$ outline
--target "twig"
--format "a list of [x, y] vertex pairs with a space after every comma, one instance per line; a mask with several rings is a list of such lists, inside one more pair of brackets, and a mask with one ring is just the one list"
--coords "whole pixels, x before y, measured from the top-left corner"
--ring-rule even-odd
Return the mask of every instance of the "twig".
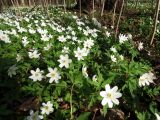
[[104, 9], [105, 3], [106, 0], [103, 0], [101, 13], [101, 16], [103, 16]]
[[95, 120], [95, 117], [98, 109], [96, 109], [95, 113], [94, 111], [94, 115], [92, 119], [93, 120]]
[[115, 37], [117, 37], [118, 31], [120, 20], [122, 13], [124, 4], [124, 0], [122, 0], [122, 3], [119, 16], [118, 19], [118, 20], [115, 33]]
[[156, 32], [157, 26], [158, 17], [159, 13], [160, 1], [160, 0], [158, 0], [157, 5], [156, 16], [154, 22], [154, 28], [151, 40], [150, 45], [154, 44], [153, 43]]
[[114, 10], [112, 18], [112, 25], [114, 29], [115, 19], [116, 11], [118, 0], [116, 0], [114, 6]]

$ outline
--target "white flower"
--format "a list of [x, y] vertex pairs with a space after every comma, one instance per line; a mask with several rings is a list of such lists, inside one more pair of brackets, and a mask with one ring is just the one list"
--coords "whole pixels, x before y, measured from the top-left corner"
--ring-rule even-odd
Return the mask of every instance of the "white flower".
[[124, 57], [125, 56], [121, 55], [119, 56], [121, 60], [124, 60]]
[[21, 55], [19, 54], [18, 53], [16, 59], [18, 63], [21, 59], [23, 59]]
[[57, 28], [56, 27], [57, 32], [61, 33], [63, 31], [61, 29]]
[[41, 23], [41, 26], [44, 26], [45, 28], [46, 24], [44, 21]]
[[29, 18], [25, 17], [24, 16], [24, 20], [27, 22], [29, 22]]
[[10, 33], [11, 34], [17, 36], [17, 33], [15, 29], [12, 29]]
[[74, 37], [76, 35], [75, 31], [72, 31], [71, 33]]
[[69, 64], [73, 61], [70, 59], [69, 58], [68, 54], [65, 55], [60, 55], [60, 59], [57, 61], [61, 64], [59, 66], [60, 68], [64, 67], [69, 68]]
[[34, 81], [41, 81], [44, 77], [43, 75], [44, 71], [43, 71], [38, 68], [37, 67], [36, 71], [32, 70], [30, 71], [32, 75], [28, 78], [32, 79]]
[[119, 37], [119, 41], [121, 44], [128, 40], [128, 37], [126, 35], [120, 34]]
[[114, 29], [114, 26], [111, 26], [111, 29]]
[[76, 21], [78, 26], [86, 25], [81, 21], [78, 20]]
[[97, 82], [98, 78], [97, 80], [97, 75], [94, 75], [92, 78], [93, 81], [96, 82]]
[[68, 35], [67, 34], [66, 39], [71, 39], [71, 37], [72, 36]]
[[111, 59], [113, 62], [117, 62], [117, 58], [113, 55], [111, 55]]
[[73, 41], [77, 41], [77, 37], [73, 36], [72, 39]]
[[72, 27], [70, 25], [69, 27], [68, 25], [67, 30], [72, 31]]
[[18, 32], [22, 33], [28, 31], [26, 29], [21, 27], [17, 26]]
[[39, 120], [43, 119], [43, 116], [39, 115], [38, 116], [38, 112], [34, 112], [33, 110], [30, 110], [30, 116], [26, 116], [28, 117], [25, 119], [30, 120]]
[[108, 37], [110, 37], [111, 36], [109, 32], [107, 30], [106, 35]]
[[157, 120], [160, 120], [160, 116], [156, 113], [155, 113]]
[[26, 36], [24, 37], [22, 37], [22, 43], [24, 47], [30, 42], [28, 41]]
[[80, 49], [79, 46], [75, 52], [74, 50], [75, 56], [76, 58], [77, 56], [78, 62], [80, 60], [84, 60], [84, 58], [82, 57], [87, 56], [88, 52], [88, 50], [83, 48], [84, 49]]
[[76, 16], [72, 16], [73, 19], [78, 19], [78, 17]]
[[31, 29], [29, 29], [29, 33], [31, 34], [35, 34], [37, 32], [35, 30]]
[[86, 39], [88, 40], [84, 41], [83, 46], [84, 44], [84, 48], [90, 48], [94, 45], [94, 41], [90, 38], [91, 39]]
[[89, 32], [88, 31], [83, 29], [83, 31], [84, 35], [88, 36], [89, 34]]
[[92, 34], [91, 32], [92, 37], [96, 38], [98, 36], [97, 33], [93, 31]]
[[127, 37], [129, 37], [127, 38], [131, 40], [132, 38], [132, 34], [128, 33]]
[[139, 42], [138, 46], [138, 50], [142, 50], [143, 48], [143, 42]]
[[41, 36], [41, 40], [44, 41], [49, 41], [50, 37], [49, 38], [46, 34], [42, 34]]
[[87, 68], [88, 67], [84, 66], [82, 68], [82, 73], [85, 78], [88, 78]]
[[89, 54], [90, 50], [86, 48], [83, 48], [82, 51], [83, 52], [83, 56], [87, 56]]
[[78, 28], [81, 32], [82, 31], [82, 27], [78, 26]]
[[27, 27], [31, 29], [32, 25], [30, 24], [29, 23]]
[[110, 50], [115, 53], [117, 52], [116, 48], [115, 47], [111, 47]]
[[11, 43], [11, 42], [7, 34], [6, 34], [2, 31], [0, 29], [0, 40], [4, 41], [6, 43]]
[[49, 68], [48, 67], [49, 73], [45, 76], [50, 77], [49, 83], [52, 83], [54, 80], [56, 84], [57, 83], [60, 81], [58, 80], [62, 78], [61, 77], [57, 69], [58, 68], [51, 69], [53, 68]]
[[32, 58], [30, 59], [35, 58], [39, 58], [40, 54], [39, 52], [38, 54], [38, 50], [34, 50], [33, 52], [28, 52], [29, 56], [29, 58]]
[[53, 104], [49, 101], [46, 103], [42, 103], [43, 106], [39, 109], [41, 109], [41, 114], [44, 115], [44, 114], [48, 115], [54, 111]]
[[48, 51], [52, 46], [52, 44], [50, 42], [49, 45], [48, 43], [46, 47], [44, 47], [45, 52], [46, 51]]
[[106, 84], [105, 87], [105, 91], [101, 91], [100, 94], [101, 97], [102, 95], [103, 99], [101, 103], [104, 107], [107, 103], [110, 109], [111, 108], [113, 107], [113, 103], [117, 105], [119, 104], [119, 102], [117, 98], [119, 98], [123, 95], [119, 92], [117, 92], [118, 88], [117, 86], [116, 86], [111, 89], [109, 84]]
[[50, 39], [53, 38], [53, 35], [49, 34], [48, 36]]
[[62, 53], [69, 53], [69, 47], [63, 47]]
[[16, 70], [19, 68], [15, 65], [11, 66], [8, 70], [8, 74], [11, 78], [13, 76], [11, 75], [16, 75]]
[[43, 30], [40, 28], [38, 28], [37, 31], [42, 35], [43, 34], [44, 35], [48, 33], [48, 31], [47, 30]]
[[96, 18], [92, 18], [93, 23], [100, 28], [101, 27], [101, 23], [98, 22]]
[[148, 84], [153, 83], [153, 80], [156, 79], [155, 75], [151, 72], [147, 73], [144, 73], [141, 77], [140, 75], [139, 82], [139, 86], [141, 87], [146, 85], [150, 85]]
[[59, 36], [58, 39], [60, 42], [65, 42], [66, 40], [66, 38], [62, 35], [63, 36]]
[[64, 101], [63, 98], [58, 98], [57, 101], [59, 102], [63, 102]]

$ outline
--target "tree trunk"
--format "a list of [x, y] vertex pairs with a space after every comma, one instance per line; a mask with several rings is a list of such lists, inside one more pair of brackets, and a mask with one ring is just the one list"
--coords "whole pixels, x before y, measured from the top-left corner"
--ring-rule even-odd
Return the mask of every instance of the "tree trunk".
[[[110, 10], [108, 11], [113, 10], [114, 6], [116, 0], [105, 0], [104, 10], [105, 9], [106, 10]], [[91, 6], [92, 0], [81, 0], [81, 4], [84, 9], [88, 9], [91, 10], [92, 8], [92, 4]], [[95, 5], [98, 5], [99, 7], [99, 4], [102, 10], [102, 1], [104, 0], [95, 0]], [[123, 0], [118, 0], [117, 7], [118, 10], [116, 11], [119, 11], [121, 7], [122, 3]], [[77, 0], [77, 6], [76, 4], [75, 8], [78, 9], [80, 8], [80, 4], [79, 0]]]
[[2, 11], [2, 6], [3, 8], [2, 4], [2, 0], [0, 0], [0, 14]]

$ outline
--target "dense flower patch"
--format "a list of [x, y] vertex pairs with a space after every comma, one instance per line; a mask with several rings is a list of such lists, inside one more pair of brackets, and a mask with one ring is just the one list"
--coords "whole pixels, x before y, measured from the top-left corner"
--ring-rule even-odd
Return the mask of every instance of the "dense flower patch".
[[[111, 30], [101, 26], [96, 19], [93, 20], [86, 17], [79, 18], [74, 14], [69, 12], [65, 13], [60, 9], [51, 8], [48, 15], [40, 9], [33, 11], [22, 16], [17, 16], [6, 13], [0, 15], [0, 49], [2, 78], [1, 82], [12, 81], [16, 81], [19, 89], [19, 98], [35, 96], [37, 100], [40, 106], [40, 107], [32, 108], [35, 110], [28, 109], [28, 114], [30, 110], [30, 116], [24, 118], [31, 120], [34, 118], [38, 119], [92, 119], [93, 113], [92, 108], [97, 108], [102, 115], [105, 115], [110, 108], [116, 108], [127, 111], [126, 116], [131, 113], [135, 113], [138, 119], [155, 119], [158, 114], [158, 104], [154, 98], [159, 94], [160, 87], [153, 82], [156, 80], [156, 73], [152, 70], [151, 65], [148, 60], [144, 60], [138, 50], [143, 49], [142, 45], [137, 48], [136, 49], [133, 43], [131, 34], [120, 33], [118, 39], [114, 38], [114, 34]], [[145, 108], [141, 107], [144, 103]], [[7, 106], [6, 109], [10, 109]]]

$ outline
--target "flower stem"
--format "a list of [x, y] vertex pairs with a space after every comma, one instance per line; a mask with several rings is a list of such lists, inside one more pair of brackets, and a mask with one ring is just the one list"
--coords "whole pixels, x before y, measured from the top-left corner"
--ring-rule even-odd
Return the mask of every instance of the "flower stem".
[[73, 112], [72, 103], [72, 99], [73, 91], [74, 83], [71, 88], [70, 103], [71, 111], [70, 110], [71, 120], [73, 120]]

